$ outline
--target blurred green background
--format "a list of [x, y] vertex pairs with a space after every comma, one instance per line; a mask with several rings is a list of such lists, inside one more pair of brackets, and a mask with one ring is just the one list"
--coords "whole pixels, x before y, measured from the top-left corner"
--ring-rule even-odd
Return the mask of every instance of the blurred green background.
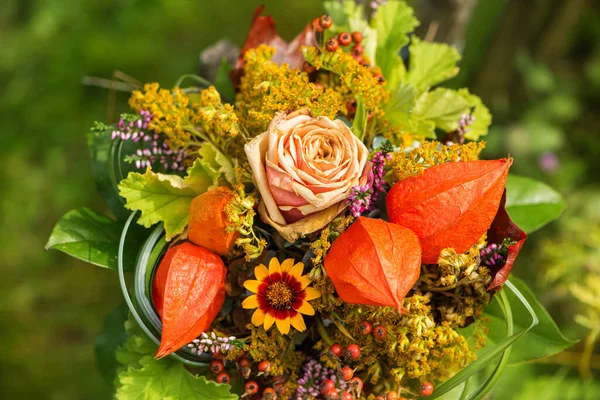
[[[115, 273], [89, 266], [56, 252], [45, 253], [43, 247], [55, 221], [69, 209], [84, 206], [105, 211], [91, 178], [85, 135], [94, 120], [105, 120], [109, 102], [108, 90], [81, 84], [83, 75], [110, 78], [117, 68], [143, 82], [156, 81], [170, 87], [180, 75], [196, 71], [200, 50], [226, 36], [238, 44], [243, 43], [253, 11], [261, 2], [253, 0], [190, 1], [184, 0], [3, 0], [0, 6], [0, 115], [1, 126], [0, 191], [0, 399], [109, 399], [112, 391], [95, 370], [94, 342], [106, 316], [122, 301]], [[495, 117], [484, 157], [515, 156], [514, 172], [546, 181], [566, 195], [570, 208], [561, 219], [531, 237], [514, 270], [528, 281], [566, 333], [583, 341], [564, 354], [508, 371], [492, 398], [587, 398], [583, 391], [600, 368], [600, 357], [591, 351], [600, 333], [600, 183], [600, 3], [589, 0], [413, 0], [422, 24], [418, 32], [456, 45], [464, 54], [461, 73], [451, 84], [467, 86], [483, 98]], [[322, 12], [320, 1], [312, 0], [265, 1], [284, 38], [291, 39], [306, 23]], [[125, 110], [126, 94], [117, 96], [117, 109]]]

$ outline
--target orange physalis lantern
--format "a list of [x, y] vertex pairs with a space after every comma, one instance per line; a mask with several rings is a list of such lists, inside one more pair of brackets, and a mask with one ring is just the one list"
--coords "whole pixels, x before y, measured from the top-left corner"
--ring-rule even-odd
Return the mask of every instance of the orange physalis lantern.
[[201, 247], [195, 246], [187, 241], [168, 250], [160, 265], [154, 278], [152, 295], [155, 306], [162, 320], [162, 333], [160, 346], [155, 357], [161, 358], [182, 347], [189, 343], [203, 332], [207, 330], [214, 319], [219, 312], [226, 296], [225, 285], [226, 268], [220, 257]]
[[407, 178], [395, 184], [387, 195], [386, 203], [389, 221], [411, 229], [419, 237], [423, 251], [422, 259], [424, 263], [435, 264], [442, 249], [452, 248], [458, 253], [464, 253], [478, 241], [487, 231], [496, 215], [505, 186], [509, 168], [512, 163], [511, 158], [487, 161], [452, 162], [428, 168], [419, 176]]
[[348, 303], [395, 307], [401, 310], [403, 299], [416, 282], [420, 274], [421, 260], [421, 247], [417, 236], [409, 229], [378, 219], [359, 217], [350, 227], [335, 240], [326, 256], [324, 264], [328, 275], [332, 281], [340, 298]]
[[224, 211], [225, 207], [233, 197], [233, 193], [228, 187], [218, 187], [196, 197], [192, 202], [190, 208], [190, 219], [188, 233], [188, 238], [192, 243], [205, 248], [219, 255], [227, 255], [235, 243], [235, 241], [239, 236], [238, 232], [227, 232], [228, 222], [227, 217]]

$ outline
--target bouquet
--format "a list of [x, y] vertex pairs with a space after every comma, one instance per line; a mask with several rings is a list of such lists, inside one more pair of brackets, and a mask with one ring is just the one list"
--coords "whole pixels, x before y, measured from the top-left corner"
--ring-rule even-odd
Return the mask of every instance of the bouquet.
[[[418, 23], [407, 4], [398, 0], [367, 7], [350, 2], [325, 2], [326, 13], [314, 20], [289, 44], [278, 36], [273, 19], [256, 10], [249, 34], [234, 63], [222, 60], [211, 82], [195, 74], [182, 77], [173, 88], [162, 88], [156, 83], [132, 86], [129, 108], [114, 124], [96, 123], [88, 138], [99, 191], [114, 215], [113, 219], [84, 208], [67, 213], [57, 224], [47, 246], [100, 266], [117, 270], [126, 305], [112, 314], [97, 346], [99, 368], [116, 387], [116, 399], [394, 399], [437, 398], [455, 390], [465, 398], [481, 398], [488, 392], [507, 363], [544, 357], [570, 345], [522, 281], [507, 279], [527, 235], [510, 217], [532, 231], [558, 216], [560, 196], [541, 183], [508, 175], [513, 159], [479, 160], [492, 116], [480, 99], [466, 89], [454, 90], [439, 85], [457, 74], [458, 51], [448, 45], [424, 41], [409, 35]], [[538, 329], [528, 344], [525, 332]]]

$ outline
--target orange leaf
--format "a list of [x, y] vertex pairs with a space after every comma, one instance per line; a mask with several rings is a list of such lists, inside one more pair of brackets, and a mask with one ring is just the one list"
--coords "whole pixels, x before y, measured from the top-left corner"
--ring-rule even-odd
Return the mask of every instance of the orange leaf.
[[402, 301], [419, 277], [421, 264], [421, 248], [417, 236], [409, 229], [377, 219], [359, 217], [350, 227], [335, 240], [326, 256], [324, 264], [328, 275], [332, 281], [340, 298], [348, 303], [385, 306], [391, 306], [402, 309]]
[[239, 232], [227, 232], [228, 221], [224, 209], [234, 195], [228, 187], [218, 187], [196, 197], [192, 202], [190, 208], [190, 219], [188, 233], [188, 238], [192, 243], [205, 248], [219, 255], [227, 255], [234, 245], [236, 240], [239, 236]]
[[387, 196], [386, 203], [389, 221], [411, 229], [419, 237], [423, 251], [423, 263], [435, 264], [443, 248], [452, 248], [459, 253], [465, 252], [477, 242], [488, 230], [497, 212], [512, 160], [512, 158], [488, 161], [451, 162], [426, 169], [423, 174], [400, 181], [394, 185]]
[[159, 266], [153, 282], [153, 299], [158, 312], [162, 320], [162, 334], [160, 346], [155, 357], [162, 358], [184, 346], [199, 336], [202, 332], [206, 331], [220, 310], [226, 296], [225, 285], [226, 268], [220, 257], [201, 247], [195, 246], [187, 241], [174, 247], [170, 248]]

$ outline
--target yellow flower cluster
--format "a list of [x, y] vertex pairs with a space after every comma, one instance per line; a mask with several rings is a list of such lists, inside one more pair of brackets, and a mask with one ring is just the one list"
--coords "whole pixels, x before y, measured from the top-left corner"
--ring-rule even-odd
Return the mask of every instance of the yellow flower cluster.
[[252, 135], [256, 135], [265, 131], [276, 112], [308, 108], [313, 115], [326, 116], [333, 119], [342, 107], [342, 100], [340, 95], [331, 89], [323, 89], [310, 82], [307, 74], [297, 69], [292, 69], [286, 64], [278, 65], [271, 60], [276, 49], [264, 45], [247, 51], [244, 57], [244, 75], [241, 80], [239, 91], [236, 97], [236, 108], [241, 121]]
[[433, 141], [423, 141], [420, 147], [411, 150], [407, 152], [403, 151], [399, 151], [392, 153], [392, 159], [387, 162], [389, 170], [384, 179], [391, 185], [403, 179], [421, 174], [424, 170], [432, 166], [443, 164], [448, 162], [467, 161], [478, 159], [479, 155], [485, 146], [485, 142], [470, 142], [466, 144], [462, 144], [444, 145], [439, 142]]
[[339, 49], [334, 52], [324, 52], [320, 51], [315, 47], [304, 47], [302, 50], [305, 58], [310, 64], [318, 70], [322, 69], [333, 72], [338, 76], [342, 87], [337, 89], [339, 92], [350, 92], [363, 101], [364, 105], [367, 110], [374, 110], [389, 100], [390, 94], [378, 80], [370, 68], [361, 64], [353, 58], [351, 54]]
[[239, 184], [234, 187], [234, 195], [229, 203], [225, 206], [224, 211], [227, 217], [229, 224], [228, 230], [231, 232], [238, 231], [241, 236], [236, 241], [236, 245], [242, 248], [245, 254], [246, 262], [255, 259], [261, 255], [267, 244], [266, 239], [257, 237], [253, 228], [255, 213], [254, 207], [258, 203], [258, 199], [253, 195], [247, 195], [243, 184]]
[[189, 121], [188, 97], [181, 89], [176, 88], [171, 91], [166, 89], [160, 89], [158, 83], [150, 83], [144, 85], [143, 91], [134, 90], [129, 100], [129, 106], [137, 112], [144, 110], [151, 112], [153, 117], [148, 127], [155, 132], [165, 134], [168, 138], [168, 143], [173, 148], [182, 147], [190, 140], [190, 133], [183, 128]]
[[[339, 330], [334, 331], [331, 340], [345, 346], [353, 342], [357, 343], [361, 349], [361, 362], [357, 369], [365, 371], [371, 383], [376, 384], [391, 375], [399, 386], [408, 386], [410, 379], [429, 380], [445, 380], [475, 359], [475, 354], [464, 337], [456, 331], [446, 322], [436, 323], [433, 316], [429, 297], [423, 295], [415, 294], [404, 299], [403, 306], [407, 311], [401, 315], [395, 308], [344, 304], [340, 316], [353, 339]], [[374, 325], [383, 325], [387, 332], [383, 339], [375, 339], [373, 335], [360, 334], [360, 324], [366, 320]], [[331, 357], [325, 351], [322, 360], [329, 367], [336, 366]], [[325, 347], [321, 342], [318, 346]]]
[[201, 126], [207, 133], [223, 136], [235, 137], [239, 132], [239, 125], [237, 116], [232, 105], [222, 103], [220, 95], [213, 85], [201, 92], [199, 102], [192, 104], [193, 112], [191, 115], [191, 122], [197, 126]]

